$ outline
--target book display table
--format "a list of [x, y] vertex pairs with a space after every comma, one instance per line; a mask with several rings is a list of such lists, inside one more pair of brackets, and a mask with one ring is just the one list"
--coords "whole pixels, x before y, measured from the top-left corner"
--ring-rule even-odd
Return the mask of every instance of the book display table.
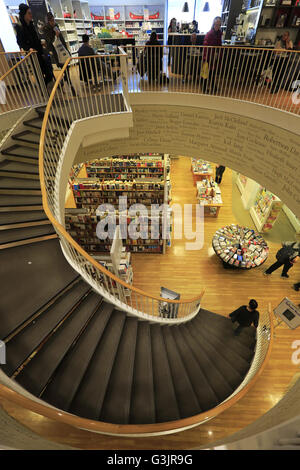
[[193, 176], [193, 181], [195, 186], [197, 182], [212, 176], [213, 174], [213, 169], [210, 163], [206, 161], [205, 160], [192, 158], [191, 161], [191, 169]]
[[197, 194], [196, 192], [198, 202], [200, 206], [204, 206], [204, 214], [209, 216], [218, 217], [219, 212], [222, 205], [221, 191], [217, 183], [214, 182], [212, 177], [207, 178], [197, 182]]
[[218, 229], [214, 235], [212, 241], [212, 245], [215, 252], [221, 259], [225, 268], [229, 267], [233, 267], [241, 269], [249, 269], [257, 267], [263, 264], [268, 257], [269, 251], [267, 244], [260, 234], [249, 228], [232, 224]]

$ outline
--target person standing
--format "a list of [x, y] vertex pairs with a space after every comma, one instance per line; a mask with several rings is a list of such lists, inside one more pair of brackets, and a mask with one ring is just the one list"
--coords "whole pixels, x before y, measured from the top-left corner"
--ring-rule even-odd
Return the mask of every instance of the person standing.
[[216, 173], [215, 182], [219, 184], [221, 183], [224, 171], [225, 171], [225, 166], [217, 165], [216, 168]]
[[250, 299], [248, 306], [245, 305], [241, 306], [236, 310], [229, 314], [230, 319], [233, 323], [237, 322], [238, 326], [234, 333], [237, 337], [245, 327], [249, 327], [253, 324], [256, 329], [258, 327], [259, 319], [259, 312], [257, 311], [258, 305], [257, 301], [254, 299]]
[[33, 23], [33, 18], [31, 10], [29, 6], [23, 3], [19, 4], [19, 23], [15, 24], [17, 42], [20, 48], [25, 51], [37, 51], [37, 57], [44, 79], [46, 86], [54, 80], [54, 76], [52, 66], [46, 59], [44, 55], [44, 52], [41, 41], [38, 36]]
[[[292, 57], [292, 55], [286, 52], [279, 52], [275, 52], [275, 57], [273, 66], [272, 71], [272, 79], [270, 93], [274, 94], [278, 92], [280, 88], [283, 88], [286, 84], [284, 78], [289, 68], [289, 61]], [[289, 50], [293, 49], [293, 43], [290, 38], [288, 30], [276, 41], [275, 46], [275, 50], [281, 49], [284, 50]]]
[[160, 44], [157, 38], [157, 33], [154, 31], [152, 31], [149, 41], [146, 42], [146, 46], [150, 46], [145, 48], [146, 52], [146, 62], [147, 72], [149, 83], [156, 81], [160, 82], [162, 70], [163, 49]]
[[[208, 88], [208, 81], [211, 93], [216, 93], [217, 89], [215, 83], [218, 70], [217, 62], [221, 51], [217, 48], [204, 48], [203, 57], [203, 63], [207, 62], [209, 70], [208, 75], [208, 79], [203, 79], [202, 82], [203, 92], [207, 94]], [[204, 42], [204, 46], [222, 46], [221, 17], [218, 16], [214, 18], [212, 27], [210, 31], [205, 35]]]
[[[66, 43], [62, 34], [58, 26], [55, 22], [54, 15], [50, 12], [48, 12], [46, 18], [46, 23], [43, 29], [42, 33], [44, 38], [46, 42], [46, 47], [50, 55], [53, 57], [54, 61], [58, 68], [62, 68], [64, 64], [60, 63], [58, 55], [54, 45], [56, 38], [60, 41], [70, 57], [71, 57], [71, 54]], [[65, 74], [63, 80], [67, 82], [70, 85], [73, 96], [76, 96], [76, 93], [70, 79], [69, 66], [65, 69]]]
[[284, 278], [289, 278], [288, 272], [291, 267], [299, 260], [299, 250], [295, 248], [296, 242], [291, 244], [285, 245], [276, 253], [276, 257], [277, 261], [270, 266], [264, 273], [264, 275], [270, 275], [276, 270], [283, 266], [281, 277]]

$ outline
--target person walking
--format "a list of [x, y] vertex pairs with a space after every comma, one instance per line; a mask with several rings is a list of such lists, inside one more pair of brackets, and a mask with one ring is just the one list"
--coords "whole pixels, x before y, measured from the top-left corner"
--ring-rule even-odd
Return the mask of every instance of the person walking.
[[19, 4], [19, 23], [15, 24], [16, 36], [17, 42], [20, 48], [25, 51], [37, 51], [37, 57], [42, 73], [46, 86], [54, 81], [54, 76], [52, 66], [50, 62], [45, 58], [43, 49], [42, 44], [35, 29], [33, 22], [33, 18], [31, 10], [29, 6], [23, 3]]
[[276, 257], [277, 261], [270, 266], [264, 273], [264, 275], [270, 275], [276, 270], [283, 266], [281, 277], [284, 278], [289, 278], [288, 271], [295, 263], [299, 261], [299, 251], [295, 242], [291, 244], [284, 244], [282, 248], [276, 253]]
[[217, 165], [216, 168], [216, 173], [215, 182], [218, 184], [220, 184], [222, 180], [223, 174], [225, 170], [225, 166]]
[[[211, 93], [216, 93], [217, 89], [215, 84], [217, 72], [218, 72], [217, 67], [218, 58], [221, 52], [219, 48], [204, 48], [203, 55], [203, 64], [207, 62], [209, 71], [207, 79], [202, 79], [202, 84], [203, 92], [207, 94], [208, 88], [208, 81]], [[204, 46], [222, 46], [221, 17], [218, 16], [214, 18], [212, 27], [210, 31], [206, 34], [203, 42]]]
[[253, 324], [256, 329], [258, 327], [259, 319], [259, 312], [257, 311], [258, 305], [257, 301], [254, 299], [250, 299], [248, 306], [244, 305], [241, 306], [236, 310], [229, 314], [232, 322], [233, 323], [237, 322], [239, 326], [235, 329], [234, 333], [237, 337], [241, 333], [244, 328], [249, 327]]
[[[46, 47], [49, 53], [52, 57], [54, 61], [58, 68], [62, 68], [64, 64], [60, 62], [58, 54], [54, 44], [57, 38], [58, 39], [67, 52], [71, 58], [71, 54], [63, 36], [58, 26], [55, 22], [54, 15], [50, 12], [48, 12], [46, 18], [46, 23], [43, 29], [42, 33], [44, 38], [46, 42]], [[63, 80], [67, 82], [71, 89], [73, 96], [76, 96], [76, 93], [70, 79], [69, 66], [65, 69], [65, 74]]]
[[[284, 77], [289, 71], [290, 66], [289, 62], [293, 59], [293, 55], [283, 51], [286, 50], [293, 50], [293, 43], [290, 38], [289, 31], [285, 31], [275, 44], [275, 55], [274, 62], [272, 70], [272, 79], [270, 93], [273, 94], [278, 92], [280, 88], [283, 88], [286, 84]], [[282, 48], [283, 52], [277, 52]]]

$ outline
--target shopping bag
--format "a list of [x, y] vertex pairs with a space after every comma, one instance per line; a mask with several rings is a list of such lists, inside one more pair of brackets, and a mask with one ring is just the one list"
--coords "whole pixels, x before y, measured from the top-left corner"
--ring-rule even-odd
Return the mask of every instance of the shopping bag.
[[200, 76], [204, 79], [208, 79], [209, 73], [209, 69], [208, 62], [203, 62], [201, 69]]
[[53, 45], [57, 53], [58, 59], [59, 64], [64, 64], [70, 56], [70, 55], [58, 37], [57, 36], [53, 44]]

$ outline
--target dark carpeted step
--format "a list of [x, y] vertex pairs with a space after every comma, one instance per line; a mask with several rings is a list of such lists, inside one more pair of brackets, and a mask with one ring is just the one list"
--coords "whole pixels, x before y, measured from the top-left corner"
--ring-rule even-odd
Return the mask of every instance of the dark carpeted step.
[[[45, 214], [43, 210], [39, 210], [35, 211], [22, 211], [0, 212], [0, 226], [3, 225], [7, 225], [12, 224], [29, 222], [36, 221], [40, 221], [47, 220], [47, 216]], [[1, 202], [1, 198], [0, 196], [0, 200]]]
[[213, 361], [215, 367], [224, 378], [229, 385], [232, 389], [232, 391], [242, 382], [243, 378], [239, 372], [235, 369], [235, 364], [226, 360], [223, 355], [223, 349], [220, 350], [214, 346], [214, 342], [210, 340], [209, 334], [205, 330], [194, 323], [193, 323], [192, 327], [194, 331], [194, 335], [196, 335], [200, 344]]
[[172, 333], [173, 329], [172, 327], [164, 326], [162, 330], [166, 347], [167, 355], [169, 360], [169, 364], [173, 380], [174, 387], [181, 418], [184, 418], [195, 415], [201, 412], [201, 408], [196, 394], [191, 383], [178, 349]]
[[38, 160], [38, 150], [36, 149], [32, 149], [28, 147], [25, 147], [20, 144], [15, 144], [6, 148], [1, 151], [3, 155], [12, 155], [18, 157], [22, 157], [26, 159], [34, 159], [35, 161], [35, 165]]
[[32, 132], [38, 132], [40, 133], [41, 131], [43, 119], [39, 117], [37, 117], [35, 118], [23, 121], [23, 125], [28, 128], [31, 129]]
[[155, 423], [155, 408], [153, 382], [153, 369], [152, 362], [151, 341], [150, 324], [144, 321], [138, 322], [138, 324], [135, 358], [133, 376], [132, 393], [130, 415], [130, 423], [138, 424]]
[[180, 328], [176, 326], [171, 329], [180, 354], [185, 366], [189, 378], [197, 397], [201, 410], [204, 411], [215, 407], [219, 402], [218, 396], [209, 383], [208, 378], [201, 367], [201, 361], [198, 361], [188, 343], [185, 339]]
[[[210, 385], [213, 389], [219, 400], [221, 402], [233, 392], [233, 388], [229, 383], [226, 376], [222, 372], [223, 369], [221, 361], [222, 357], [220, 354], [217, 358], [215, 352], [206, 340], [205, 338], [199, 335], [191, 323], [187, 322], [186, 324], [180, 326], [180, 330], [192, 350], [197, 361], [201, 363], [201, 367], [205, 375], [208, 379]], [[218, 361], [218, 367], [216, 366]]]
[[240, 366], [242, 371], [252, 359], [253, 355], [253, 349], [249, 346], [252, 346], [253, 342], [253, 338], [247, 335], [238, 339], [234, 334], [234, 331], [220, 331], [207, 323], [204, 328], [211, 340], [217, 348], [226, 351], [230, 351], [232, 360], [235, 354], [236, 359], [235, 366], [238, 370]]
[[137, 327], [138, 321], [134, 318], [127, 317], [124, 326], [117, 353], [112, 370], [109, 381], [100, 416], [101, 421], [119, 424], [128, 424], [129, 422], [133, 374], [135, 353], [137, 334]]
[[[226, 330], [232, 332], [233, 330], [233, 326], [230, 318], [227, 316], [220, 315], [206, 310], [201, 308], [200, 312], [198, 314], [195, 318], [195, 321], [200, 322], [208, 320], [211, 325], [213, 321], [214, 322], [220, 326], [222, 325], [224, 331]], [[250, 328], [246, 328], [243, 332], [243, 334], [253, 336], [253, 330]], [[218, 330], [220, 329], [218, 325]]]
[[31, 206], [35, 205], [36, 206], [42, 206], [42, 199], [41, 195], [15, 195], [11, 194], [11, 195], [0, 194], [0, 208], [3, 207], [11, 207], [16, 206], [20, 207]]
[[[16, 328], [44, 305], [59, 291], [67, 284], [76, 278], [78, 275], [71, 267], [62, 253], [59, 241], [55, 239], [29, 245], [21, 246], [7, 250], [0, 250], [0, 262], [1, 268], [5, 274], [1, 279], [0, 314], [0, 339], [4, 339], [8, 335]], [[14, 290], [11, 286], [15, 286]]]
[[29, 130], [25, 130], [16, 134], [12, 135], [12, 139], [15, 141], [23, 143], [21, 144], [25, 146], [26, 146], [30, 144], [30, 147], [34, 148], [38, 148], [39, 144], [39, 140], [40, 136], [34, 133]]
[[100, 414], [115, 358], [118, 348], [126, 316], [123, 312], [118, 312], [114, 311], [97, 347], [92, 359], [71, 405], [69, 411], [80, 416], [91, 419], [99, 419]]
[[82, 281], [75, 284], [71, 289], [67, 289], [62, 291], [60, 296], [50, 307], [45, 310], [15, 336], [11, 340], [6, 343], [7, 363], [3, 368], [4, 372], [8, 375], [12, 375], [48, 335], [55, 328], [68, 312], [72, 310], [74, 307], [90, 289], [88, 285]]
[[151, 327], [152, 353], [153, 372], [154, 392], [156, 415], [156, 422], [163, 422], [180, 419], [180, 412], [178, 406], [172, 375], [170, 369], [167, 353], [162, 332], [161, 326], [157, 324], [153, 324]]
[[23, 175], [23, 174], [29, 177], [32, 175], [37, 176], [39, 175], [39, 169], [36, 161], [36, 165], [29, 164], [18, 162], [14, 162], [7, 160], [3, 160], [5, 161], [0, 162], [0, 171], [4, 174], [8, 172], [11, 173], [16, 173], [16, 175]]
[[[40, 222], [44, 225], [36, 225], [29, 227], [16, 228], [4, 230], [0, 230], [0, 246], [6, 244], [29, 239], [48, 235], [55, 234], [55, 231], [50, 221], [46, 220]], [[32, 222], [32, 224], [36, 224], [39, 222]]]
[[23, 189], [40, 190], [40, 184], [39, 180], [33, 179], [23, 179], [22, 177], [18, 178], [13, 178], [0, 176], [0, 189], [17, 189], [21, 190]]
[[88, 324], [86, 329], [58, 367], [51, 381], [47, 386], [41, 398], [54, 406], [67, 411], [70, 406], [97, 346], [113, 310], [113, 305], [106, 303], [102, 301], [96, 311], [93, 317]]
[[58, 328], [37, 353], [16, 377], [16, 381], [33, 394], [39, 396], [48, 382], [52, 377], [56, 369], [63, 360], [65, 355], [68, 351], [72, 344], [77, 338], [93, 314], [99, 302], [99, 295], [91, 292]]

